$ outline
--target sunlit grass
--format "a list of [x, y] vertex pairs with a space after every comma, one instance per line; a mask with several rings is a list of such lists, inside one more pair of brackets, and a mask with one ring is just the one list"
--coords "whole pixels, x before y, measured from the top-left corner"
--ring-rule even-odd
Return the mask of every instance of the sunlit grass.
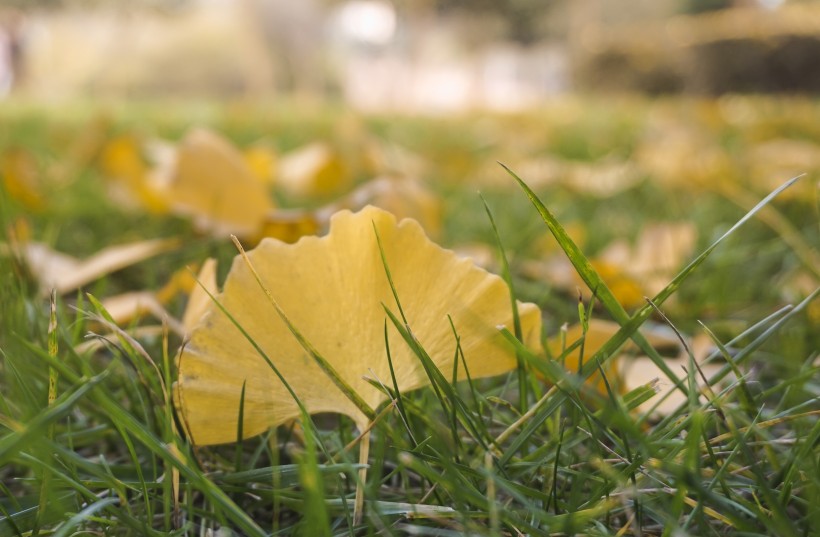
[[[630, 160], [643, 141], [649, 117], [675, 105], [635, 103], [622, 113], [593, 102], [587, 110], [572, 102], [562, 115], [539, 113], [530, 117], [440, 119], [350, 118], [331, 110], [306, 116], [251, 113], [252, 109], [204, 107], [197, 113], [111, 113], [99, 136], [136, 125], [174, 139], [194, 120], [205, 121], [242, 143], [268, 134], [283, 150], [316, 138], [344, 136], [339, 124], [352, 121], [427, 158], [426, 178], [445, 200], [444, 245], [476, 241], [489, 245], [520, 299], [533, 300], [543, 307], [548, 334], [579, 320], [577, 291], [561, 289], [520, 269], [524, 260], [540, 257], [555, 238], [597, 294], [581, 288], [582, 305], [592, 317], [614, 319], [625, 327], [602, 352], [588, 355], [582, 375], [592, 374], [648, 318], [665, 322], [652, 305], [625, 311], [605, 287], [589, 260], [614, 239], [636, 237], [643, 225], [654, 220], [692, 220], [698, 228], [697, 263], [654, 303], [687, 336], [711, 332], [722, 371], [704, 380], [696, 368], [673, 372], [688, 395], [671, 415], [649, 419], [631, 409], [651, 391], [597, 393], [554, 364], [520, 349], [521, 369], [503, 378], [450, 384], [450, 372], [430, 373], [434, 388], [403, 394], [372, 429], [363, 523], [354, 525], [353, 508], [359, 466], [354, 453], [344, 449], [359, 434], [347, 417], [313, 416], [317, 428], [293, 425], [226, 447], [193, 449], [180, 434], [168, 395], [180, 338], [157, 336], [135, 341], [123, 338], [92, 353], [77, 354], [74, 347], [105, 327], [93, 302], [80, 293], [57, 298], [56, 353], [49, 349], [49, 305], [21, 264], [0, 256], [0, 491], [0, 535], [69, 535], [84, 531], [105, 535], [201, 535], [208, 529], [229, 528], [242, 535], [538, 535], [561, 534], [616, 535], [812, 535], [820, 525], [820, 504], [817, 280], [798, 252], [769, 225], [752, 217], [712, 251], [710, 247], [747, 212], [702, 179], [685, 177], [681, 186], [650, 175], [636, 186], [603, 199], [557, 184], [541, 184], [527, 193], [494, 162], [501, 159], [528, 184], [531, 180], [517, 165], [547, 153], [592, 162], [612, 154]], [[21, 145], [33, 153], [45, 180], [70, 170], [64, 183], [49, 183], [47, 210], [35, 215], [4, 194], [0, 203], [5, 240], [20, 217], [28, 219], [32, 236], [80, 257], [126, 239], [183, 236], [180, 250], [113, 274], [85, 289], [97, 298], [132, 289], [159, 289], [174, 270], [213, 255], [221, 259], [223, 274], [236, 251], [230, 243], [196, 235], [186, 220], [124, 211], [105, 196], [94, 150], [66, 144], [92, 129], [86, 111], [68, 113], [55, 122], [34, 112], [12, 114], [2, 109], [13, 128], [0, 135], [0, 149]], [[682, 103], [675, 126], [696, 126], [738, 162], [760, 138], [793, 136], [820, 142], [820, 135], [805, 116], [805, 104], [750, 102]], [[806, 169], [809, 175], [789, 190], [814, 193], [815, 198], [779, 196], [769, 201], [818, 255], [816, 188], [817, 170]], [[772, 190], [739, 180], [740, 171], [719, 167], [708, 179], [734, 181], [760, 201]], [[585, 229], [584, 245], [575, 244], [563, 230], [573, 224]], [[412, 344], [397, 310], [389, 321], [406, 337], [389, 345]], [[172, 315], [181, 315], [185, 298], [177, 297], [167, 305]], [[49, 397], [50, 371], [59, 374], [53, 401]], [[727, 389], [716, 382], [733, 371], [736, 378]], [[474, 191], [480, 186], [494, 223]], [[796, 286], [796, 273], [814, 284]]]

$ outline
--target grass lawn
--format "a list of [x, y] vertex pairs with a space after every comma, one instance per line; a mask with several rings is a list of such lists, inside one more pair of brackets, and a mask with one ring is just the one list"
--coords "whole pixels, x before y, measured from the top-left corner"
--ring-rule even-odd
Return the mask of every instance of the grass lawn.
[[[363, 117], [329, 106], [180, 103], [51, 106], [0, 102], [0, 225], [3, 231], [0, 269], [0, 535], [614, 535], [817, 535], [820, 530], [820, 230], [820, 101], [729, 97], [714, 101], [567, 98], [526, 114], [500, 116], [475, 114], [455, 118]], [[267, 186], [276, 205], [290, 209], [323, 207], [378, 174], [406, 173], [436, 196], [436, 217], [426, 231], [442, 247], [470, 253], [488, 270], [504, 276], [518, 300], [535, 303], [542, 312], [544, 352], [517, 347], [518, 367], [501, 376], [451, 383], [453, 371], [430, 372], [429, 386], [401, 394], [387, 387], [392, 402], [381, 406], [366, 441], [348, 416], [320, 413], [223, 446], [192, 446], [181, 431], [171, 395], [182, 338], [167, 325], [183, 317], [193, 285], [169, 285], [210, 256], [218, 261], [218, 282], [223, 283], [237, 249], [225, 234], [205, 234], [185, 215], [137, 207], [113, 196], [103, 157], [111, 140], [132, 135], [147, 152], [154, 137], [177, 143], [191, 126], [208, 126], [240, 148], [264, 147], [274, 178]], [[60, 294], [53, 303], [37, 271], [18, 256], [20, 244], [35, 241], [82, 260], [111, 245], [156, 238], [177, 238], [177, 246]], [[275, 181], [292, 151], [319, 140], [334, 151], [328, 190], [308, 194], [282, 190]], [[164, 324], [155, 310], [128, 319], [109, 342], [101, 339], [116, 329], [94, 301], [137, 290], [153, 293], [171, 319]], [[408, 345], [422, 362], [425, 350], [412, 346], [413, 319], [384, 318], [396, 335], [391, 345]], [[639, 335], [663, 334], [672, 344], [656, 351]], [[800, 173], [803, 177], [772, 198], [768, 195]], [[609, 321], [608, 329], [591, 337], [595, 321]], [[364, 497], [363, 517], [355, 507], [357, 488]], [[360, 462], [359, 450], [369, 441], [369, 457]]]

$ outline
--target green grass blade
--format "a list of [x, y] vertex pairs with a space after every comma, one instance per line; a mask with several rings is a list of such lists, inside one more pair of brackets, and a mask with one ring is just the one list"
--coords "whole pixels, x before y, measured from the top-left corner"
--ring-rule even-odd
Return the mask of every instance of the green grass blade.
[[[240, 508], [215, 484], [173, 449], [157, 437], [141, 422], [130, 413], [104, 389], [98, 386], [105, 377], [104, 373], [92, 379], [81, 377], [59, 361], [52, 359], [40, 349], [27, 343], [31, 352], [59, 370], [60, 375], [70, 383], [81, 386], [72, 396], [78, 400], [85, 395], [94, 403], [95, 407], [105, 418], [123, 429], [154, 454], [178, 469], [181, 475], [185, 478], [213, 504], [218, 507], [232, 521], [247, 534], [256, 537], [264, 537], [265, 533], [244, 510]], [[0, 442], [0, 464], [3, 460], [3, 454], [9, 451], [4, 438]], [[59, 408], [63, 414], [69, 410], [59, 398], [54, 408]], [[44, 414], [54, 411], [50, 408]]]
[[56, 398], [53, 404], [47, 407], [19, 429], [0, 438], [0, 467], [14, 457], [23, 449], [36, 441], [41, 437], [45, 437], [47, 429], [56, 421], [63, 417], [90, 391], [107, 377], [109, 373], [105, 372], [94, 377], [74, 383], [75, 387]]
[[[324, 483], [318, 465], [316, 445], [313, 430], [309, 427], [304, 427], [305, 448], [298, 466], [299, 479], [304, 497], [301, 528], [301, 534], [320, 537], [330, 536], [330, 526], [327, 508], [325, 504]], [[302, 419], [310, 419], [307, 415], [303, 414]]]
[[[545, 205], [521, 178], [503, 164], [499, 163], [517, 182], [535, 207], [549, 229], [588, 288], [593, 291], [593, 296], [600, 300], [609, 313], [624, 328], [630, 319], [628, 314], [614, 296], [609, 288], [588, 260]], [[647, 354], [664, 373], [667, 377], [686, 393], [686, 387], [640, 333], [636, 331], [642, 322], [636, 324], [625, 335], [631, 337], [643, 352]], [[604, 352], [599, 353], [605, 360], [623, 341]]]
[[[501, 264], [501, 276], [507, 284], [509, 290], [514, 330], [513, 332], [518, 339], [522, 341], [522, 331], [515, 290], [508, 259], [493, 215], [485, 198], [479, 192], [479, 196], [483, 204], [492, 229]], [[519, 395], [519, 412], [525, 412], [528, 405], [528, 396], [527, 392], [528, 382], [528, 374], [524, 360], [517, 354], [517, 371]]]
[[386, 313], [407, 344], [420, 361], [438, 398], [443, 411], [448, 414], [448, 403], [457, 407], [459, 420], [465, 428], [477, 442], [486, 448], [486, 442], [480, 433], [480, 428], [475, 423], [473, 417], [453, 387], [446, 379], [430, 357], [408, 329], [387, 307], [383, 305]]
[[59, 527], [60, 528], [51, 535], [54, 537], [67, 537], [74, 534], [72, 532], [85, 521], [100, 511], [119, 502], [119, 498], [104, 498], [90, 504], [86, 508], [72, 516], [72, 517]]
[[245, 399], [246, 391], [246, 381], [243, 381], [242, 388], [240, 394], [240, 403], [238, 412], [237, 433], [237, 440], [235, 450], [235, 461], [234, 465], [236, 473], [242, 471], [242, 459], [243, 447], [244, 433], [243, 429], [244, 423]]
[[402, 319], [405, 325], [407, 325], [408, 321], [406, 317], [400, 301], [398, 295], [384, 250], [378, 230], [374, 221], [372, 224], [383, 267], [392, 293]]

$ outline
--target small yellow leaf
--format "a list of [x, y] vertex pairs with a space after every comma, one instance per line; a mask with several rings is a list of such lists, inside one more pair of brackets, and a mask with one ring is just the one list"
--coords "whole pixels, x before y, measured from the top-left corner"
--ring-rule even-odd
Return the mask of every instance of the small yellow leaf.
[[136, 137], [129, 135], [123, 135], [108, 141], [103, 148], [101, 156], [101, 164], [104, 174], [112, 180], [110, 187], [110, 195], [118, 202], [128, 205], [136, 204], [143, 209], [155, 214], [162, 214], [168, 211], [168, 201], [165, 193], [159, 184], [152, 180], [149, 167], [142, 154], [142, 149], [139, 141]]
[[[389, 382], [390, 376], [384, 340], [385, 307], [397, 311], [395, 300], [386, 276], [377, 239], [378, 234], [404, 312], [414, 335], [442, 371], [451, 372], [456, 344], [449, 318], [454, 322], [472, 379], [497, 375], [517, 367], [514, 349], [498, 334], [498, 325], [513, 326], [508, 287], [500, 277], [490, 274], [428, 240], [418, 223], [408, 218], [397, 223], [393, 215], [376, 207], [367, 207], [355, 214], [344, 210], [333, 217], [327, 237], [306, 237], [291, 245], [267, 238], [247, 254], [263, 283], [296, 328], [371, 409], [385, 401], [385, 395], [362, 378], [366, 376]], [[175, 389], [175, 403], [193, 443], [203, 445], [236, 441], [240, 393], [246, 383], [243, 432], [247, 438], [300, 415], [296, 403], [261, 356], [222, 311], [212, 306], [178, 357], [179, 376]], [[236, 258], [218, 300], [274, 363], [310, 413], [333, 412], [348, 415], [360, 426], [367, 422], [361, 410], [336, 385], [304, 349], [268, 300], [244, 260]], [[390, 349], [399, 389], [405, 391], [425, 386], [429, 381], [420, 363], [393, 326], [388, 322]], [[542, 314], [534, 304], [518, 304], [525, 344], [538, 349]]]
[[2, 175], [4, 188], [10, 196], [32, 211], [42, 211], [46, 206], [42, 195], [37, 164], [31, 154], [21, 149], [10, 149], [5, 152], [0, 163], [0, 175]]
[[301, 197], [324, 197], [342, 192], [350, 184], [351, 178], [347, 169], [338, 152], [326, 143], [314, 142], [283, 155], [279, 162], [277, 175], [275, 181], [276, 186], [288, 194]]

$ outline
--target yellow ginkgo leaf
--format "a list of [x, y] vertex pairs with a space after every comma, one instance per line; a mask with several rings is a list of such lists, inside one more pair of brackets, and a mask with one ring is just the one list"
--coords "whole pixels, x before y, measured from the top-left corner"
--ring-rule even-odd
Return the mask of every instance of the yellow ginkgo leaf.
[[[621, 304], [628, 308], [642, 305], [646, 296], [654, 296], [668, 284], [692, 253], [695, 247], [697, 235], [695, 227], [689, 222], [675, 223], [650, 223], [644, 226], [634, 245], [621, 240], [611, 243], [602, 253], [591, 260], [592, 265]], [[521, 268], [528, 277], [548, 281], [561, 288], [571, 292], [586, 285], [566, 257], [562, 254], [542, 261], [524, 263]]]
[[215, 133], [204, 129], [195, 129], [188, 133], [178, 147], [173, 164], [168, 167], [171, 176], [167, 182], [167, 197], [174, 212], [193, 218], [196, 225], [204, 230], [220, 234], [232, 233], [244, 237], [252, 236], [257, 233], [267, 214], [274, 208], [265, 184], [256, 178], [240, 152], [227, 141]]
[[[342, 392], [299, 342], [271, 304], [249, 267], [250, 263], [289, 321], [359, 397], [373, 409], [387, 397], [365, 380], [364, 376], [391, 384], [385, 341], [385, 322], [398, 387], [401, 392], [421, 387], [430, 382], [420, 362], [387, 318], [384, 308], [399, 311], [383, 265], [382, 250], [411, 331], [441, 371], [452, 372], [456, 344], [455, 329], [472, 379], [505, 373], [516, 366], [515, 350], [498, 333], [499, 325], [513, 326], [508, 288], [503, 280], [429, 241], [418, 222], [408, 219], [398, 222], [389, 212], [370, 206], [355, 214], [345, 210], [333, 216], [328, 236], [306, 237], [292, 245], [268, 238], [248, 254], [249, 264], [237, 256], [218, 301], [269, 358], [310, 413], [331, 412], [348, 415], [362, 428], [368, 423], [363, 411]], [[296, 402], [256, 349], [222, 310], [213, 305], [178, 356], [179, 375], [175, 391], [175, 403], [193, 443], [203, 445], [236, 441], [240, 396], [245, 385], [243, 432], [246, 438], [301, 415]], [[525, 344], [535, 349], [539, 346], [541, 319], [539, 309], [531, 303], [518, 304]], [[464, 369], [459, 367], [459, 377], [464, 379]]]
[[441, 231], [441, 204], [438, 198], [419, 182], [408, 178], [398, 177], [380, 177], [364, 183], [344, 197], [315, 210], [292, 209], [288, 210], [279, 209], [269, 213], [262, 225], [258, 238], [266, 237], [275, 238], [291, 244], [303, 236], [320, 234], [327, 231], [331, 217], [340, 210], [358, 211], [368, 205], [372, 205], [390, 212], [398, 219], [411, 218], [419, 222], [427, 233], [434, 237]]

